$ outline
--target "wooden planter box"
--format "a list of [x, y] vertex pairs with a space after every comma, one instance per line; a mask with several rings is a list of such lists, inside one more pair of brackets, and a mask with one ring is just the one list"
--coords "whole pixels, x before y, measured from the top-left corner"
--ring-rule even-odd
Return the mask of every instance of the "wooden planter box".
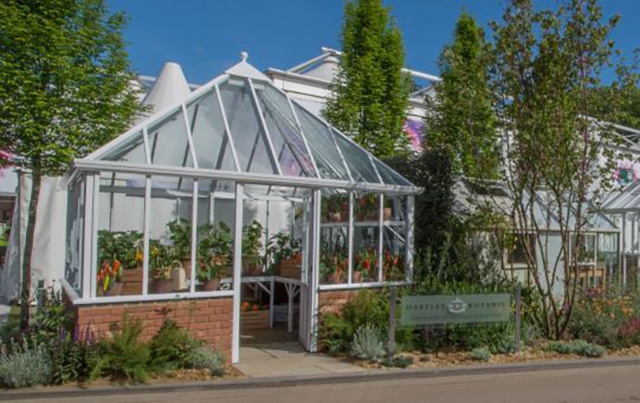
[[241, 330], [246, 331], [266, 329], [270, 328], [269, 327], [269, 310], [263, 310], [261, 311], [251, 311], [241, 312]]
[[131, 269], [123, 270], [122, 281], [123, 285], [121, 295], [142, 295], [142, 286], [143, 268], [137, 268], [135, 269]]
[[278, 275], [282, 277], [298, 279], [302, 278], [301, 277], [301, 256], [297, 256], [288, 259], [284, 259], [280, 261]]

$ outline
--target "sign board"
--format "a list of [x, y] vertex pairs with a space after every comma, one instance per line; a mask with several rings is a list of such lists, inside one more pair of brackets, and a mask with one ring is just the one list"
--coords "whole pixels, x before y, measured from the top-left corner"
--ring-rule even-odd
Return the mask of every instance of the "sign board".
[[418, 325], [467, 323], [500, 322], [509, 321], [511, 314], [511, 294], [475, 294], [473, 295], [439, 295], [417, 296], [405, 296], [401, 303], [401, 324], [406, 325]]

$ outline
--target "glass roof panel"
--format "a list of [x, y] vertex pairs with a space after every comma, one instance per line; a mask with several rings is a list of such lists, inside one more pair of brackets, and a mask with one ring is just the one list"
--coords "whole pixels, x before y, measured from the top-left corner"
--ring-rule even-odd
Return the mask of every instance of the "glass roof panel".
[[265, 174], [279, 174], [266, 143], [266, 137], [259, 120], [259, 116], [254, 104], [252, 93], [246, 80], [232, 79], [219, 86], [231, 133], [238, 157], [241, 171]]
[[146, 159], [144, 147], [143, 133], [140, 131], [128, 141], [119, 145], [110, 153], [105, 158], [105, 160], [112, 161], [118, 161], [143, 164], [146, 163]]
[[375, 164], [379, 174], [385, 184], [399, 185], [406, 186], [414, 186], [412, 183], [403, 177], [395, 171], [387, 166], [377, 159], [373, 158]]
[[347, 162], [352, 177], [354, 181], [358, 182], [381, 183], [380, 179], [378, 176], [369, 156], [366, 151], [350, 142], [341, 135], [332, 130], [332, 131], [337, 143], [341, 150], [346, 162]]
[[151, 163], [154, 165], [177, 166], [181, 167], [185, 166], [186, 160], [186, 156], [189, 152], [188, 139], [184, 117], [182, 111], [178, 110], [167, 118], [161, 121], [148, 130], [150, 153], [151, 151]]
[[216, 169], [221, 170], [236, 171], [236, 167], [234, 162], [230, 144], [228, 138], [216, 92], [209, 92], [203, 97], [187, 106], [187, 113], [188, 113], [196, 157], [199, 169]]
[[300, 123], [303, 132], [315, 161], [321, 177], [325, 179], [336, 179], [349, 181], [349, 176], [331, 134], [328, 130], [327, 126], [305, 109], [293, 102], [294, 109]]
[[316, 176], [315, 170], [309, 153], [299, 132], [298, 127], [286, 97], [278, 91], [268, 86], [263, 86], [256, 88], [257, 94], [264, 114], [264, 118], [274, 145], [284, 175], [295, 176]]

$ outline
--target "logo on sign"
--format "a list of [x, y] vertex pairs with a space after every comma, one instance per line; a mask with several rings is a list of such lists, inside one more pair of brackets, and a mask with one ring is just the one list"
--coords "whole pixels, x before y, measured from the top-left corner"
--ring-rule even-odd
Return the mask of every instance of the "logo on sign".
[[460, 298], [456, 298], [450, 303], [447, 306], [448, 311], [453, 314], [458, 314], [463, 313], [465, 312], [467, 308], [467, 304], [463, 302]]

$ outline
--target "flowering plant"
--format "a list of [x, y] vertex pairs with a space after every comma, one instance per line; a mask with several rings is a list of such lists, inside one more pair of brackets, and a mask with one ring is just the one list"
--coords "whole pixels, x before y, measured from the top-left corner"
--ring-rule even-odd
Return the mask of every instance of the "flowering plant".
[[254, 312], [263, 311], [267, 309], [260, 303], [251, 303], [246, 301], [242, 303], [241, 308], [242, 311], [245, 312], [253, 311]]
[[403, 279], [404, 275], [404, 265], [402, 257], [399, 253], [395, 252], [393, 253], [388, 249], [384, 251], [383, 267], [383, 271], [386, 280], [395, 281], [399, 281]]
[[373, 275], [377, 266], [377, 251], [370, 247], [362, 250], [354, 256], [354, 271], [359, 271], [363, 273], [363, 278], [373, 278]]

